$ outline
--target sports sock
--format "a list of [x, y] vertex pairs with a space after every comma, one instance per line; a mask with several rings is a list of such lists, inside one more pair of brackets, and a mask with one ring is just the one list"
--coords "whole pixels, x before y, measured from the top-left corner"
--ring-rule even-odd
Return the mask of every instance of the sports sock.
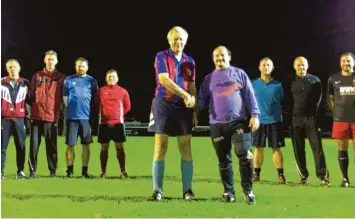
[[158, 190], [162, 191], [163, 185], [163, 181], [165, 165], [165, 161], [164, 160], [156, 161], [157, 160], [153, 161], [152, 169], [153, 181], [153, 188], [154, 190]]
[[338, 151], [338, 158], [339, 164], [342, 174], [345, 179], [348, 179], [348, 170], [349, 162], [348, 155], [348, 151]]
[[108, 150], [101, 150], [100, 154], [100, 158], [101, 166], [102, 173], [106, 173], [107, 164], [108, 158]]
[[187, 191], [188, 189], [192, 189], [192, 185], [193, 169], [193, 161], [191, 160], [187, 161], [185, 160], [181, 160], [181, 165], [182, 179], [183, 189], [183, 193]]

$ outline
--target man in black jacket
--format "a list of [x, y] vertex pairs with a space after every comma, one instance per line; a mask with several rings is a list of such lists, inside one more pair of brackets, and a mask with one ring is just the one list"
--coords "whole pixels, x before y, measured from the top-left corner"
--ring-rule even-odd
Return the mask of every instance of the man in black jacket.
[[294, 61], [294, 68], [296, 72], [296, 78], [292, 81], [291, 90], [293, 98], [293, 107], [292, 132], [291, 134], [295, 157], [297, 165], [301, 178], [301, 184], [307, 184], [309, 173], [306, 166], [305, 139], [307, 137], [311, 146], [314, 158], [316, 169], [316, 174], [319, 179], [321, 179], [321, 185], [325, 186], [329, 186], [329, 179], [328, 181], [329, 173], [326, 166], [326, 162], [322, 146], [321, 134], [321, 130], [316, 127], [316, 119], [317, 113], [322, 97], [322, 85], [319, 78], [311, 74], [307, 73], [308, 65], [307, 59], [303, 57], [297, 57]]

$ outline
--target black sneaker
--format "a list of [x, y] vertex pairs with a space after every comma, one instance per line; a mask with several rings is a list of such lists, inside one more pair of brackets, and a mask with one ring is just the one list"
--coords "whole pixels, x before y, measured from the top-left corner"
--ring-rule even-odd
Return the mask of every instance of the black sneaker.
[[49, 176], [51, 178], [55, 178], [56, 176], [56, 172], [51, 172]]
[[71, 172], [67, 170], [67, 172], [66, 170], [67, 174], [66, 177], [69, 178], [73, 178], [74, 177], [72, 172]]
[[25, 173], [22, 171], [21, 171], [17, 173], [16, 178], [19, 179], [24, 179], [25, 177]]
[[82, 177], [86, 179], [90, 179], [93, 177], [87, 173], [83, 174], [82, 173]]
[[34, 171], [30, 171], [29, 178], [36, 178], [36, 173]]
[[328, 179], [326, 178], [325, 178], [321, 180], [321, 184], [320, 185], [324, 187], [330, 187], [330, 183]]
[[121, 179], [127, 179], [128, 177], [128, 175], [126, 171], [123, 171], [120, 176]]
[[348, 179], [344, 178], [340, 186], [345, 188], [350, 187], [350, 184]]
[[252, 191], [248, 191], [250, 192], [246, 192], [242, 195], [244, 195], [244, 198], [247, 204], [250, 205], [255, 205], [256, 203], [255, 195], [254, 195]]
[[286, 184], [286, 180], [284, 175], [280, 175], [279, 178], [279, 184]]
[[235, 196], [229, 193], [224, 193], [222, 196], [223, 200], [226, 202], [235, 202]]
[[105, 178], [107, 177], [106, 173], [101, 173], [100, 178], [106, 179]]
[[154, 191], [151, 197], [148, 198], [148, 201], [158, 201], [162, 200], [162, 192], [157, 190], [154, 190]]
[[188, 189], [183, 195], [183, 199], [186, 200], [191, 200], [195, 199], [195, 195], [191, 189]]
[[254, 174], [252, 180], [254, 182], [259, 182], [260, 180], [260, 176], [256, 174]]
[[301, 178], [300, 184], [307, 185], [308, 183], [308, 178]]

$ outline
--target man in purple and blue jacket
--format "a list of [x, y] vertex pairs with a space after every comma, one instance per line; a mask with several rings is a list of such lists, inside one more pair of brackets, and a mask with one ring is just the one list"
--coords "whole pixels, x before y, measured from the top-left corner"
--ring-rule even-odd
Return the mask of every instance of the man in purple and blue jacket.
[[198, 96], [197, 105], [199, 111], [209, 109], [209, 115], [210, 131], [213, 145], [219, 161], [219, 169], [224, 190], [223, 198], [227, 202], [231, 202], [235, 201], [235, 192], [233, 182], [232, 156], [231, 149], [233, 143], [234, 151], [239, 159], [239, 166], [241, 178], [241, 184], [246, 202], [249, 204], [255, 204], [255, 197], [252, 190], [253, 163], [252, 154], [250, 150], [252, 142], [251, 139], [251, 131], [256, 131], [259, 126], [259, 111], [251, 82], [247, 75], [243, 70], [230, 65], [231, 55], [230, 51], [224, 46], [219, 46], [213, 52], [213, 59], [216, 69], [205, 77], [200, 88]]

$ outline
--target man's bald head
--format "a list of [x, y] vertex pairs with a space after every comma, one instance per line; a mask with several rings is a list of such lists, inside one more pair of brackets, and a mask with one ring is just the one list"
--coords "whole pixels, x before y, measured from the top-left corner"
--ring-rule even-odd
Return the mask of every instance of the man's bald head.
[[231, 54], [230, 50], [227, 47], [223, 46], [219, 46], [215, 48], [213, 52], [213, 61], [215, 65], [216, 69], [222, 69], [226, 68], [230, 66]]
[[300, 77], [305, 77], [307, 73], [308, 68], [309, 64], [308, 66], [308, 61], [305, 57], [301, 56], [294, 58], [294, 68], [296, 72], [296, 74]]

